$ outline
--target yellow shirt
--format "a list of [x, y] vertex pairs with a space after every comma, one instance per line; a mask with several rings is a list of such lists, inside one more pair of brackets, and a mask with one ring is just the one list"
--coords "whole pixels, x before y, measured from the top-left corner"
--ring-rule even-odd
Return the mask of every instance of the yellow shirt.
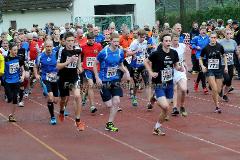
[[4, 63], [4, 58], [2, 54], [0, 54], [0, 75], [1, 77], [4, 73], [4, 71], [5, 63], [4, 65], [5, 61]]

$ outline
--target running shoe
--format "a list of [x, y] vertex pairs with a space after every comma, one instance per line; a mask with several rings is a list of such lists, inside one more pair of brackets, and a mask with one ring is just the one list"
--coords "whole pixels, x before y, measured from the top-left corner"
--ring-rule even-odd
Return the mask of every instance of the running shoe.
[[232, 87], [230, 87], [228, 91], [229, 94], [231, 92], [235, 89]]
[[18, 103], [19, 108], [20, 107], [24, 107], [24, 102], [22, 101]]
[[85, 123], [81, 121], [79, 122], [75, 122], [75, 124], [77, 128], [78, 131], [84, 131], [85, 129]]
[[203, 91], [206, 96], [208, 93], [208, 91], [206, 87], [202, 89], [204, 90]]
[[148, 103], [147, 106], [147, 110], [150, 111], [153, 109], [153, 105], [150, 103]]
[[106, 122], [105, 130], [113, 132], [118, 132], [119, 129], [118, 128], [114, 126], [113, 122], [108, 122], [107, 124]]
[[133, 98], [131, 100], [133, 106], [137, 106], [138, 104], [136, 96], [133, 96]]
[[188, 114], [185, 109], [184, 107], [180, 107], [180, 115], [184, 117], [186, 117]]
[[172, 112], [171, 115], [173, 116], [177, 116], [179, 113], [178, 109], [175, 107], [174, 107]]
[[63, 122], [65, 118], [64, 115], [65, 114], [59, 114], [58, 118], [60, 122]]
[[165, 136], [165, 132], [163, 128], [161, 127], [157, 128], [154, 128], [153, 133], [154, 135]]
[[52, 125], [56, 125], [57, 123], [56, 117], [52, 117], [50, 120], [50, 124]]
[[198, 83], [195, 83], [194, 86], [194, 91], [197, 92], [198, 92]]
[[226, 102], [229, 102], [229, 99], [227, 95], [223, 95], [222, 99]]
[[222, 110], [218, 107], [216, 107], [214, 112], [217, 113], [221, 114], [222, 112]]
[[90, 112], [93, 113], [97, 112], [97, 108], [95, 106], [91, 106], [90, 108]]
[[9, 122], [16, 122], [16, 120], [14, 116], [10, 114], [9, 117]]
[[121, 107], [118, 107], [118, 112], [122, 112], [123, 111]]

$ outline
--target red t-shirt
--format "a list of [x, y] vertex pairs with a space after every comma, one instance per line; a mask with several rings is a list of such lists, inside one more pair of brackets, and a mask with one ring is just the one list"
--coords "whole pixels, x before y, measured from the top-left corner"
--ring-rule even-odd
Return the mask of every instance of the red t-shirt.
[[80, 40], [78, 36], [76, 39], [79, 44], [80, 47], [84, 47], [82, 46], [86, 45], [87, 41], [87, 39], [88, 38], [84, 37], [81, 39]]
[[44, 40], [40, 39], [38, 40], [38, 44], [40, 51], [43, 51], [44, 49]]
[[[94, 62], [95, 61], [98, 54], [102, 49], [102, 48], [101, 44], [97, 43], [95, 43], [91, 46], [86, 44], [87, 45], [82, 46], [83, 63], [83, 69], [93, 70], [93, 66]], [[98, 70], [100, 69], [98, 65]]]
[[36, 41], [31, 41], [29, 45], [29, 54], [30, 60], [35, 60], [37, 58], [38, 54], [36, 47], [37, 43]]

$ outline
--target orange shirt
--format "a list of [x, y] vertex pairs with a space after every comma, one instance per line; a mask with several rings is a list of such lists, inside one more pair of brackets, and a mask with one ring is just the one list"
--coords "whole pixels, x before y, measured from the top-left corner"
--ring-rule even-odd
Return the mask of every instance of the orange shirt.
[[133, 40], [131, 37], [121, 36], [120, 35], [119, 45], [123, 47], [123, 49], [124, 49], [128, 48]]

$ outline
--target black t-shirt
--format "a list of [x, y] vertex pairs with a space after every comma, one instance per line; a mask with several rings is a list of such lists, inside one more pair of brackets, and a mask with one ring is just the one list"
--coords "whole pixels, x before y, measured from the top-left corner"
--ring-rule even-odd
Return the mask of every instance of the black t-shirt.
[[[68, 82], [76, 82], [78, 79], [77, 64], [78, 62], [76, 61], [74, 62], [73, 62], [68, 65], [64, 68], [59, 71], [59, 73], [60, 79]], [[70, 50], [63, 49], [62, 54], [61, 52], [61, 56], [60, 63], [64, 63], [66, 62], [68, 58], [72, 57], [74, 55], [78, 57], [80, 57], [81, 51], [80, 49]]]
[[20, 48], [18, 51], [18, 54], [17, 54], [20, 59], [20, 61], [23, 61], [24, 63], [25, 59], [25, 49], [24, 48]]
[[206, 65], [205, 67], [209, 70], [217, 70], [222, 68], [221, 61], [222, 56], [225, 54], [224, 51], [224, 50], [223, 46], [218, 43], [217, 44], [213, 46], [209, 45], [208, 45], [204, 48], [203, 49], [201, 53], [201, 57], [205, 57], [206, 59]]
[[170, 49], [169, 53], [164, 52], [162, 48], [159, 47], [157, 51], [153, 52], [148, 58], [152, 63], [152, 71], [158, 73], [158, 75], [156, 78], [152, 78], [152, 82], [156, 84], [162, 83], [166, 83], [172, 81], [173, 77], [173, 70], [174, 64], [176, 64], [179, 60], [178, 54], [175, 50], [171, 49]]

